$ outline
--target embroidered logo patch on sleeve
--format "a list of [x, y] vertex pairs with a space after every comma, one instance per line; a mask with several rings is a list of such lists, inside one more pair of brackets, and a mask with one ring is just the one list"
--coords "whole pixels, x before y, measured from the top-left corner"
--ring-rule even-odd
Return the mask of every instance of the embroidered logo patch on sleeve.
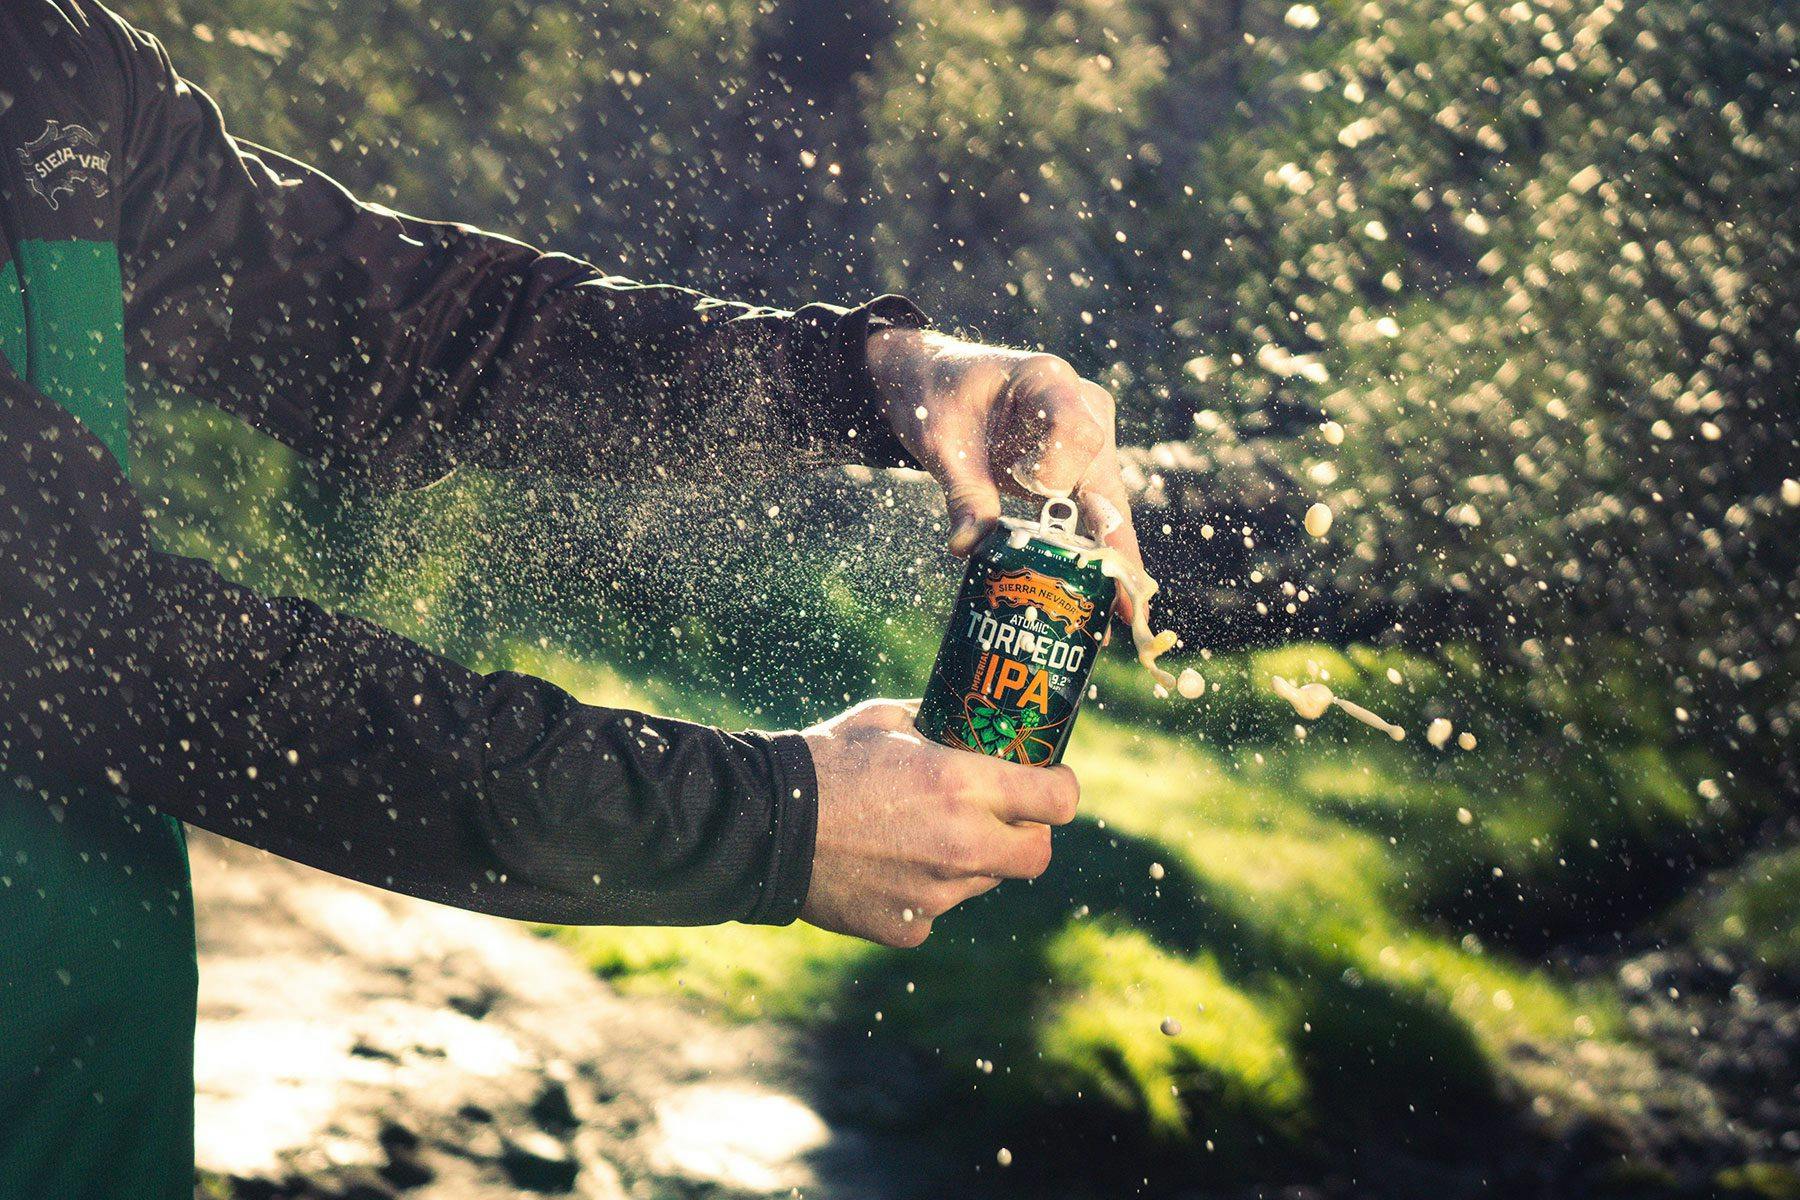
[[95, 198], [106, 196], [110, 187], [110, 152], [103, 150], [97, 136], [81, 125], [49, 120], [41, 136], [17, 150], [29, 187], [54, 210], [60, 209], [59, 194], [66, 193], [73, 198], [79, 188], [87, 188]]

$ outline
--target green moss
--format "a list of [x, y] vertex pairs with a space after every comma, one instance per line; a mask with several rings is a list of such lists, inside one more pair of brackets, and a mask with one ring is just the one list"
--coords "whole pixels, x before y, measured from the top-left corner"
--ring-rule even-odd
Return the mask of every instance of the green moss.
[[1699, 942], [1780, 972], [1800, 976], [1800, 848], [1791, 848], [1758, 855], [1719, 881], [1711, 895], [1691, 906], [1690, 923]]
[[1746, 1164], [1721, 1170], [1716, 1177], [1716, 1184], [1729, 1195], [1760, 1200], [1800, 1200], [1800, 1175], [1790, 1165], [1764, 1162]]
[[1204, 953], [1188, 960], [1168, 953], [1140, 932], [1111, 921], [1070, 925], [1054, 939], [1048, 961], [1058, 994], [1041, 1019], [1039, 1041], [1052, 1091], [1090, 1089], [1139, 1117], [1155, 1138], [1178, 1139], [1235, 1126], [1268, 1124], [1291, 1132], [1305, 1123], [1307, 1088], [1287, 1041], [1285, 1004], [1272, 995], [1251, 993], [1229, 981], [1216, 959]]

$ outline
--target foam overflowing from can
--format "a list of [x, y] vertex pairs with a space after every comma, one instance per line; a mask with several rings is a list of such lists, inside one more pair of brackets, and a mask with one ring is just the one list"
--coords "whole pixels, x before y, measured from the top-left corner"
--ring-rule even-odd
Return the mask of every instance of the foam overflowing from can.
[[[1160, 586], [1146, 571], [1115, 549], [1076, 533], [1080, 509], [1069, 496], [1050, 496], [1041, 509], [1035, 536], [1045, 537], [1075, 551], [1082, 565], [1098, 563], [1103, 573], [1118, 584], [1130, 601], [1132, 637], [1137, 660], [1165, 690], [1177, 687], [1176, 676], [1159, 665], [1156, 660], [1176, 646], [1178, 638], [1172, 630], [1153, 631], [1149, 619], [1152, 600]], [[1016, 528], [1010, 537], [1028, 540], [1034, 533]], [[1108, 515], [1105, 509], [1099, 510], [1103, 520]], [[1123, 523], [1120, 517], [1113, 530]]]

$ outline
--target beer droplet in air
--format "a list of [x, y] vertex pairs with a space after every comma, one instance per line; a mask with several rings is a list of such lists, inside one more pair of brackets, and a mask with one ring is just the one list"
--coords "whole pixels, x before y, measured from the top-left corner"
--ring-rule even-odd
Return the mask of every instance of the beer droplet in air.
[[1153, 880], [1159, 881], [1165, 878], [1166, 874], [1166, 868], [1159, 862], [1153, 862], [1150, 866], [1148, 870], [1149, 877]]
[[1453, 733], [1452, 723], [1446, 718], [1439, 717], [1433, 719], [1428, 726], [1426, 734], [1426, 741], [1435, 749], [1441, 749], [1447, 745]]
[[1198, 699], [1205, 693], [1205, 680], [1194, 668], [1184, 668], [1178, 677], [1177, 690], [1182, 697], [1191, 700]]
[[1160, 1024], [1160, 1030], [1166, 1036], [1173, 1037], [1179, 1035], [1183, 1028], [1179, 1020], [1173, 1017], [1165, 1017]]
[[1303, 522], [1307, 533], [1314, 538], [1323, 538], [1331, 527], [1334, 515], [1332, 509], [1322, 502], [1316, 502], [1306, 511]]
[[1457, 740], [1460, 748], [1466, 751], [1470, 751], [1475, 749], [1477, 744], [1477, 739], [1472, 733], [1465, 731], [1459, 735]]
[[1007, 1167], [1011, 1165], [1013, 1160], [1012, 1152], [1007, 1147], [1000, 1147], [996, 1154], [996, 1161], [1000, 1167]]
[[1343, 426], [1335, 420], [1327, 420], [1321, 424], [1320, 429], [1324, 440], [1329, 444], [1334, 446], [1341, 445], [1345, 438], [1345, 431]]

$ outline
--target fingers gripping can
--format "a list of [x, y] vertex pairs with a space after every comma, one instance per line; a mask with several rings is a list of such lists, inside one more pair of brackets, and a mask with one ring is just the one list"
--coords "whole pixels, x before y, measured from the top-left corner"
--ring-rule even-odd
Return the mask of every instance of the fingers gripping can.
[[1076, 506], [1067, 498], [1052, 498], [1036, 522], [1005, 519], [972, 553], [915, 722], [920, 732], [936, 742], [1030, 765], [1059, 763], [1109, 624], [1116, 584], [1103, 570], [1099, 545], [1075, 532]]

